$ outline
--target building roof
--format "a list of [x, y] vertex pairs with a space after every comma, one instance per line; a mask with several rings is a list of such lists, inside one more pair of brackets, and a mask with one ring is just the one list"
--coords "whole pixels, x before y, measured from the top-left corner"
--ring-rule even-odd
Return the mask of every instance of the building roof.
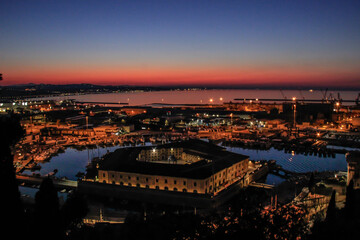
[[210, 177], [211, 175], [248, 158], [248, 156], [243, 155], [226, 151], [226, 149], [217, 145], [199, 140], [190, 140], [186, 141], [155, 146], [157, 149], [168, 148], [182, 148], [186, 151], [194, 155], [198, 155], [210, 161], [203, 160], [195, 162], [191, 164], [170, 164], [151, 162], [137, 161], [137, 158], [141, 150], [151, 149], [155, 147], [141, 147], [121, 148], [108, 155], [99, 163], [99, 170], [137, 173], [142, 174], [181, 177], [196, 179], [202, 179]]
[[360, 151], [349, 151], [346, 155], [346, 159], [348, 163], [351, 162], [355, 162], [360, 163]]

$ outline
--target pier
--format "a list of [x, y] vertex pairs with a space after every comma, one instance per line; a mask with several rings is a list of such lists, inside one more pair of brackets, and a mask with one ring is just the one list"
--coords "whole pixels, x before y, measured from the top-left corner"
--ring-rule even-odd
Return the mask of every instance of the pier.
[[[40, 176], [42, 177], [19, 175], [20, 174], [16, 175], [17, 180], [20, 184], [24, 184], [29, 187], [33, 187], [38, 186], [42, 183], [43, 179], [47, 178], [47, 175], [46, 177]], [[73, 190], [77, 188], [78, 186], [78, 182], [76, 181], [66, 179], [62, 179], [52, 178], [53, 183], [55, 188], [60, 189]]]
[[251, 182], [253, 183], [251, 183], [247, 186], [252, 187], [253, 187], [269, 190], [273, 190], [275, 188], [274, 185], [271, 185], [263, 183]]

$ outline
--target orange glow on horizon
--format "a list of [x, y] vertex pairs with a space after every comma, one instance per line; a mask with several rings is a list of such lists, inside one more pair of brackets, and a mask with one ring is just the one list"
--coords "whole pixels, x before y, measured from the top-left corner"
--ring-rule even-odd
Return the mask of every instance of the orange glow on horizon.
[[342, 80], [341, 85], [344, 86], [344, 83], [349, 85], [358, 86], [358, 81], [360, 78], [360, 72], [316, 69], [298, 69], [259, 69], [249, 68], [245, 69], [227, 68], [200, 68], [196, 69], [190, 68], [168, 68], [164, 69], [158, 68], [129, 68], [125, 69], [117, 68], [93, 68], [89, 69], [84, 67], [76, 69], [49, 69], [45, 70], [35, 69], [25, 69], [22, 71], [11, 70], [4, 73], [4, 79], [0, 84], [5, 85], [32, 83], [63, 84], [80, 83], [123, 85], [189, 85], [194, 84], [215, 85], [219, 84], [224, 85], [245, 85], [250, 84], [282, 85], [307, 84], [322, 83], [326, 85], [339, 84], [338, 80]]

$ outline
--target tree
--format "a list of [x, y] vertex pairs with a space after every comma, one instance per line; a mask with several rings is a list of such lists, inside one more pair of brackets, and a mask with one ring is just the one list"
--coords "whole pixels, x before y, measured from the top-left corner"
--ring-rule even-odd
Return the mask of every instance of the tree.
[[38, 229], [39, 231], [33, 234], [42, 239], [47, 239], [50, 237], [53, 239], [63, 239], [63, 233], [60, 220], [59, 201], [56, 190], [54, 186], [51, 178], [45, 178], [42, 182], [38, 191], [35, 196], [34, 229]]
[[356, 202], [356, 198], [354, 188], [354, 183], [352, 179], [349, 183], [349, 184], [346, 189], [346, 195], [345, 210], [345, 214], [347, 218], [352, 218], [354, 217]]
[[326, 217], [325, 221], [331, 224], [333, 224], [336, 220], [336, 200], [335, 202], [336, 194], [336, 190], [333, 190], [332, 194], [328, 207], [326, 215]]
[[7, 236], [6, 231], [10, 232], [15, 228], [19, 227], [25, 229], [24, 221], [25, 217], [24, 212], [24, 208], [20, 196], [20, 194], [13, 164], [13, 156], [10, 149], [18, 142], [25, 132], [20, 125], [20, 118], [12, 114], [0, 116], [0, 182], [3, 183], [1, 190], [2, 191], [2, 195], [0, 199], [0, 210], [2, 214], [2, 218], [6, 219], [4, 227], [4, 236]]
[[267, 210], [262, 213], [264, 221], [263, 224], [264, 225], [262, 229], [265, 235], [265, 239], [299, 239], [304, 236], [308, 229], [308, 223], [304, 218], [306, 213], [304, 209], [294, 205], [285, 205], [283, 206]]
[[83, 195], [82, 195], [76, 191], [74, 193], [70, 195], [61, 209], [61, 214], [63, 223], [63, 228], [67, 230], [73, 230], [79, 227], [81, 227], [82, 223], [82, 219], [87, 215], [88, 211], [88, 205]]
[[315, 189], [315, 183], [314, 174], [312, 171], [308, 184], [309, 191], [313, 194]]

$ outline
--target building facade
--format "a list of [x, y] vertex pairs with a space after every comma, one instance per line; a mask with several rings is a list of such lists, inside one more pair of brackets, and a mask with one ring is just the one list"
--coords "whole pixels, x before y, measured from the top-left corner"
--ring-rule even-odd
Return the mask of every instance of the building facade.
[[353, 181], [355, 190], [356, 189], [360, 189], [360, 152], [358, 151], [351, 151], [346, 154], [347, 168], [347, 174], [348, 172], [347, 181], [347, 185], [349, 184], [352, 179]]
[[224, 148], [205, 142], [198, 140], [191, 140], [186, 142], [160, 145], [155, 148], [151, 147], [139, 147], [119, 149], [101, 162], [98, 167], [97, 181], [100, 183], [136, 188], [152, 189], [162, 191], [183, 192], [190, 193], [215, 195], [226, 188], [235, 183], [244, 186], [248, 184], [247, 174], [249, 165], [249, 160], [247, 156], [241, 155], [226, 151]]

